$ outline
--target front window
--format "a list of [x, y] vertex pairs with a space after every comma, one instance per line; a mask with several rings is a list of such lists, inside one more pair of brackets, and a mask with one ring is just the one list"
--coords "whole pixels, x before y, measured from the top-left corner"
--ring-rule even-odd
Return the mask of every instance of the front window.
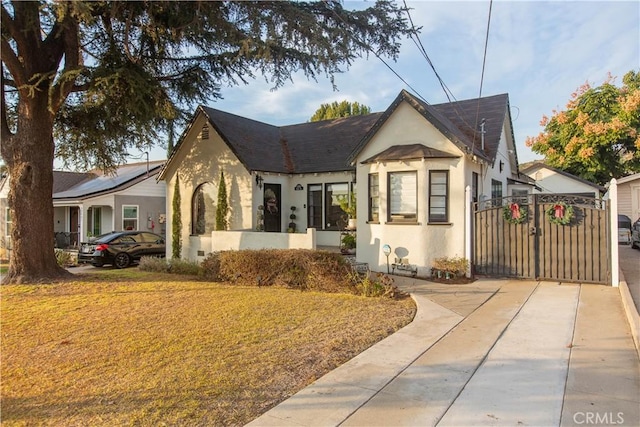
[[475, 204], [478, 200], [478, 196], [479, 178], [479, 174], [475, 172], [472, 172], [472, 200]]
[[[101, 234], [101, 224], [102, 214], [101, 207], [93, 207], [91, 217], [92, 221], [92, 225], [91, 232], [93, 236], [97, 236]], [[124, 214], [123, 217], [124, 219]]]
[[5, 209], [5, 236], [9, 236], [11, 235], [11, 231], [12, 221], [11, 212], [9, 207], [8, 207], [6, 208]]
[[513, 189], [512, 192], [512, 201], [513, 203], [517, 203], [520, 205], [524, 205], [528, 203], [528, 192], [527, 190], [517, 189]]
[[347, 215], [341, 207], [339, 199], [346, 198], [348, 201], [349, 191], [348, 183], [343, 183], [325, 184], [325, 219], [326, 225], [325, 229], [338, 229], [345, 228], [346, 226]]
[[448, 222], [448, 183], [449, 171], [430, 171], [429, 176], [429, 222]]
[[312, 184], [308, 186], [308, 209], [307, 207], [308, 217], [307, 219], [308, 223], [308, 227], [311, 228], [322, 229], [322, 184]]
[[197, 187], [192, 198], [192, 211], [191, 234], [194, 235], [200, 235], [209, 233], [215, 229], [215, 208], [212, 196], [213, 192], [213, 185], [208, 182]]
[[494, 206], [499, 206], [503, 203], [501, 199], [503, 194], [502, 191], [502, 183], [501, 181], [493, 180], [492, 178], [491, 185], [491, 198], [493, 201]]
[[388, 187], [389, 203], [389, 216], [388, 221], [393, 222], [417, 222], [417, 174], [414, 170], [407, 172], [397, 172], [389, 173]]
[[138, 230], [138, 206], [128, 205], [123, 205], [122, 226], [122, 230]]
[[376, 172], [375, 174], [369, 174], [369, 178], [368, 180], [369, 186], [368, 195], [369, 193], [368, 214], [368, 220], [372, 222], [379, 222], [379, 176]]

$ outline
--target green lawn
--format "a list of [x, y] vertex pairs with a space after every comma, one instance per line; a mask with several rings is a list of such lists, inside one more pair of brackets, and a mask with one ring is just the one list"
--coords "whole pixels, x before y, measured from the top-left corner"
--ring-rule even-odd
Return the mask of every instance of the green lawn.
[[78, 276], [78, 281], [52, 285], [12, 285], [0, 287], [2, 378], [1, 408], [2, 425], [242, 425], [410, 321], [416, 308], [410, 298], [398, 301], [341, 294], [325, 294], [274, 288], [245, 287], [181, 279], [174, 276], [142, 272], [136, 269], [106, 270], [94, 275]]

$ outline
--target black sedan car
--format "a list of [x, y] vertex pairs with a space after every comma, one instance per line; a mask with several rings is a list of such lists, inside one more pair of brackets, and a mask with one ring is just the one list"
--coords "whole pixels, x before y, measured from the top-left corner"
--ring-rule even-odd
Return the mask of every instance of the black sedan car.
[[90, 263], [97, 267], [109, 264], [119, 268], [125, 268], [135, 261], [139, 261], [141, 257], [146, 256], [164, 257], [166, 252], [166, 246], [164, 237], [160, 235], [148, 232], [140, 231], [122, 231], [120, 232], [114, 232], [100, 236], [93, 241], [81, 244], [78, 259], [79, 262]]

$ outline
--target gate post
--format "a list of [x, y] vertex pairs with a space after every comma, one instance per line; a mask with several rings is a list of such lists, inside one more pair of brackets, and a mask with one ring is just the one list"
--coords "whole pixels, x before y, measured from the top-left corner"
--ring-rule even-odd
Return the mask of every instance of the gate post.
[[471, 277], [471, 273], [472, 253], [471, 247], [472, 243], [472, 219], [473, 211], [471, 195], [471, 188], [468, 184], [465, 188], [465, 232], [465, 256], [468, 262], [467, 265], [466, 277], [469, 278]]
[[618, 240], [618, 210], [617, 205], [618, 201], [617, 188], [617, 182], [615, 178], [610, 181], [609, 190], [609, 201], [608, 199], [609, 207], [609, 228], [611, 251], [610, 249], [611, 259], [611, 284], [614, 288], [619, 286], [619, 263]]

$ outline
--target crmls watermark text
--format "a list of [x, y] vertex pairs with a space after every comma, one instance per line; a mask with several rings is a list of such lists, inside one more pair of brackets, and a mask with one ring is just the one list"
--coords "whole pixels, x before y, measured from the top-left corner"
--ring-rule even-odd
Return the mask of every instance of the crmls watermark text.
[[582, 425], [618, 425], [624, 423], [624, 413], [622, 412], [612, 413], [614, 412], [576, 412], [573, 416], [573, 420], [575, 424]]

